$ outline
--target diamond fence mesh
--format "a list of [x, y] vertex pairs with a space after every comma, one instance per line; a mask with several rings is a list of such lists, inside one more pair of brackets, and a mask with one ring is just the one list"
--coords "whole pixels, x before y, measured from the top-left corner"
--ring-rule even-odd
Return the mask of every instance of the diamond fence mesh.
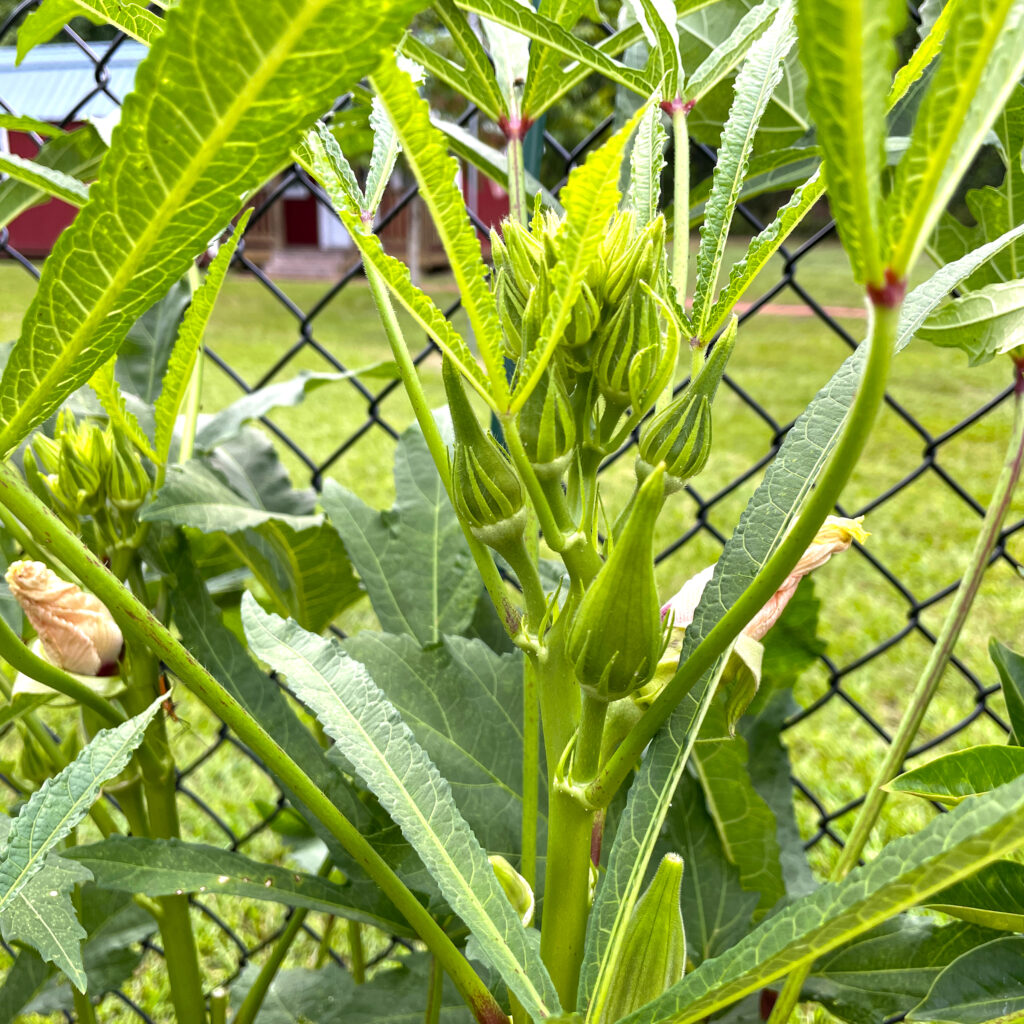
[[[957, 570], [981, 517], [1001, 460], [1011, 390], [994, 374], [963, 377], [960, 367], [927, 354], [902, 357], [878, 432], [885, 443], [874, 444], [838, 511], [847, 516], [866, 515], [876, 539], [819, 576], [820, 632], [828, 646], [799, 682], [800, 709], [786, 722], [800, 819], [807, 846], [823, 859], [840, 838], [900, 711], [899, 694], [909, 690], [933, 640], [945, 603], [958, 585]], [[841, 261], [832, 224], [822, 216], [817, 230], [781, 248], [769, 282], [762, 274], [756, 298], [742, 309], [740, 337], [758, 330], [759, 366], [736, 359], [716, 411], [716, 433], [743, 438], [746, 449], [686, 489], [687, 499], [659, 555], [664, 582], [676, 585], [717, 556], [747, 498], [810, 394], [779, 387], [771, 354], [784, 366], [794, 336], [812, 337], [815, 387], [822, 384], [857, 340], [861, 311], [833, 305], [829, 269]], [[346, 371], [345, 348], [326, 341], [348, 296], [362, 289], [361, 267], [354, 257], [330, 264], [331, 281], [294, 280], [301, 263], [268, 262], [264, 246], [287, 205], [304, 196], [329, 210], [325, 196], [295, 167], [264, 188], [234, 263], [286, 323], [266, 364], [241, 371], [214, 335], [206, 351], [221, 394], [250, 391], [302, 368]], [[185, 834], [259, 857], [280, 854], [286, 799], [242, 743], [197, 708], [186, 707], [176, 734], [180, 802]], [[994, 627], [1010, 631], [1024, 609], [1015, 592], [1023, 508], [1016, 504], [998, 542], [974, 615], [943, 682], [940, 699], [913, 757], [939, 745], [1000, 740], [1006, 734], [994, 675], [985, 658], [985, 640]], [[275, 416], [262, 421], [290, 455], [288, 461], [316, 487], [328, 473], [359, 489], [351, 477], [357, 451], [372, 446], [374, 474], [385, 478], [391, 470], [387, 452], [411, 418], [396, 381], [381, 387], [354, 376], [336, 386], [351, 390], [329, 407], [344, 427], [330, 445], [313, 451]], [[291, 914], [254, 917], [237, 902], [198, 896], [193, 901], [207, 976], [226, 984], [278, 937]], [[89, 43], [68, 26], [62, 36], [76, 68], [88, 70], [88, 85], [68, 103], [62, 123], [72, 123], [99, 97], [120, 104], [111, 69], [121, 47], [134, 45], [118, 34], [102, 44]], [[613, 124], [609, 114], [573, 145], [546, 133], [545, 182], [554, 192]], [[394, 188], [377, 229], [400, 244], [421, 223], [427, 264], [432, 257], [427, 217], [415, 212], [416, 188]], [[107, 994], [102, 1003], [102, 1020], [160, 1020], [136, 978]], [[302, 924], [312, 947], [344, 964], [343, 930], [312, 914]], [[34, 277], [40, 270], [2, 229], [0, 255]], [[16, 27], [38, 1], [25, 0], [0, 27], [0, 45], [11, 43]], [[415, 362], [436, 372], [437, 351], [424, 341]], [[371, 952], [373, 964], [392, 955], [397, 941], [382, 939]], [[752, 232], [762, 226], [753, 210], [741, 205], [738, 213]], [[629, 446], [608, 461], [606, 472], [624, 471]], [[139, 957], [159, 958], [157, 942], [142, 938]], [[819, 770], [823, 751], [834, 759], [828, 775]], [[0, 110], [34, 114], [13, 108], [0, 93]], [[711, 163], [714, 151], [694, 146]], [[483, 238], [489, 225], [474, 217]], [[387, 486], [368, 481], [375, 495]]]

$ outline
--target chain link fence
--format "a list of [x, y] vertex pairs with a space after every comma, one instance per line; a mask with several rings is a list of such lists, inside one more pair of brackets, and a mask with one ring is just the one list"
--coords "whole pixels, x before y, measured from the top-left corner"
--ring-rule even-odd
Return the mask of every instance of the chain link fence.
[[[978, 456], [993, 479], [1000, 463], [1011, 391], [991, 378], [961, 389], [961, 369], [946, 362], [935, 387], [949, 391], [940, 413], [905, 404], [894, 385], [880, 429], [892, 441], [884, 452], [868, 451], [871, 479], [855, 478], [840, 514], [885, 521], [888, 542], [856, 548], [840, 570], [853, 578], [851, 607], [833, 607], [828, 570], [819, 588], [821, 633], [830, 643], [813, 670], [804, 673], [798, 692], [802, 706], [787, 722], [800, 820], [807, 844], [825, 858], [862, 799], [863, 770], [838, 781], [817, 771], [815, 751], [834, 743], [831, 755], [844, 761], [875, 763], [901, 708], [892, 696], [892, 679], [909, 689], [933, 642], [943, 603], [958, 587], [957, 567], [985, 511], [984, 474], [962, 472]], [[225, 727], [198, 721], [178, 732], [180, 802], [187, 835], [259, 857], [281, 847], [274, 826], [288, 816], [284, 797], [247, 750]], [[338, 309], [339, 295], [360, 287], [361, 266], [352, 258], [311, 302], [308, 281], [301, 302], [292, 294], [291, 281], [260, 254], [288, 202], [329, 209], [326, 198], [299, 168], [292, 168], [262, 190], [234, 267], [257, 282], [287, 314], [290, 326], [273, 361], [247, 380], [213, 344], [207, 351], [209, 362], [240, 392], [254, 390], [312, 361], [333, 372], [349, 369], [321, 339], [324, 321]], [[807, 395], [795, 407], [749, 368], [726, 375], [728, 415], [759, 440], [760, 448], [742, 467], [730, 463], [727, 476], [690, 486], [678, 532], [658, 555], [667, 578], [680, 582], [717, 556], [761, 472], [774, 455]], [[741, 329], [756, 322], [777, 336], [776, 350], [785, 349], [793, 321], [812, 331], [820, 358], [815, 380], [820, 385], [857, 341], [857, 309], [833, 309], [818, 255], [837, 252], [833, 225], [819, 218], [819, 229], [781, 248], [771, 283], [740, 313]], [[968, 629], [942, 685], [943, 712], [926, 722], [926, 737], [912, 756], [942, 744], [999, 741], [1005, 734], [998, 689], [984, 653], [987, 632]], [[315, 488], [328, 473], [346, 480], [346, 457], [374, 435], [392, 445], [409, 416], [396, 417], [386, 401], [401, 385], [394, 380], [375, 390], [373, 383], [353, 377], [336, 386], [352, 389], [344, 401], [365, 409], [365, 417], [326, 453], [312, 453], [270, 417], [263, 424], [301, 465]], [[272, 927], [254, 925], [237, 903], [196, 896], [192, 905], [209, 926], [200, 941], [210, 975], [227, 984], [281, 933], [290, 915], [281, 910]], [[101, 43], [87, 42], [69, 26], [61, 36], [78, 68], [88, 72], [88, 86], [68, 104], [63, 123], [73, 123], [98, 100], [120, 105], [112, 68], [122, 47], [136, 45], [119, 35]], [[1021, 607], [1004, 599], [1007, 587], [1019, 584], [1015, 543], [1024, 524], [1019, 504], [1013, 510], [994, 553], [975, 619], [1006, 617], [1007, 605], [1018, 623]], [[612, 127], [610, 114], [572, 146], [546, 133], [545, 182], [553, 191]], [[427, 239], [421, 248], [430, 254], [429, 224], [415, 212], [416, 188], [395, 189], [376, 230], [386, 232], [403, 218]], [[158, 1021], [130, 983], [104, 997], [102, 1020]], [[226, 809], [223, 781], [229, 762], [236, 773], [238, 759], [251, 760], [250, 790]], [[314, 926], [312, 914], [303, 929], [324, 955], [344, 963], [327, 925]], [[2, 229], [0, 255], [36, 277], [40, 269]], [[25, 0], [0, 27], [0, 45], [12, 45], [16, 27], [39, 0]], [[935, 515], [960, 544], [946, 552], [928, 542]], [[754, 211], [741, 204], [738, 214], [751, 232], [763, 227]], [[437, 358], [435, 347], [425, 341], [415, 357], [419, 366]], [[631, 463], [628, 447], [608, 460], [608, 472]], [[395, 942], [380, 942], [371, 964], [393, 955]], [[159, 945], [142, 940], [142, 957], [159, 957]], [[16, 114], [36, 112], [13, 109], [0, 92], [0, 109]], [[863, 601], [876, 607], [863, 630]], [[472, 213], [483, 238], [489, 225]], [[968, 438], [968, 455], [952, 453]], [[710, 163], [714, 151], [695, 147]]]

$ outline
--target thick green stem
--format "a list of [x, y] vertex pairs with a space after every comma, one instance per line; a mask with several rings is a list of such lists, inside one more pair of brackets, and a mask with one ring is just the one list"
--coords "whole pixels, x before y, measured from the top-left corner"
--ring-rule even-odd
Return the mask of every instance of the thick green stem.
[[20, 520], [32, 522], [39, 541], [54, 550], [79, 580], [107, 606], [127, 636], [147, 646], [164, 661], [177, 678], [223, 721], [309, 809], [365, 870], [408, 921], [424, 943], [438, 957], [481, 1024], [507, 1024], [507, 1018], [479, 976], [426, 909], [363, 836], [265, 730], [175, 638], [168, 628], [129, 592], [34, 495], [14, 468], [5, 462], [0, 467], [0, 499]]
[[590, 904], [591, 846], [595, 813], [582, 806], [575, 797], [554, 785], [549, 791], [549, 807], [547, 859], [541, 933], [541, 954], [557, 990], [563, 1008], [568, 1012], [575, 1007]]
[[[97, 1024], [97, 1019], [95, 1013], [95, 1008], [88, 993], [79, 992], [77, 988], [72, 984], [73, 1003], [75, 1011], [76, 1024]], [[82, 910], [81, 899], [81, 885], [75, 885], [73, 900], [77, 916], [81, 919]], [[76, 840], [73, 832], [69, 843], [73, 846]]]
[[[1024, 376], [1020, 365], [1015, 365], [1014, 415], [1010, 438], [1002, 470], [979, 532], [967, 567], [928, 659], [884, 759], [877, 770], [841, 854], [830, 875], [830, 881], [840, 881], [858, 864], [889, 794], [882, 788], [899, 773], [935, 694], [982, 581], [1018, 483], [1024, 461]], [[813, 965], [809, 964], [789, 975], [770, 1018], [771, 1024], [785, 1024], [799, 1000], [803, 985]]]
[[825, 518], [832, 510], [863, 451], [884, 398], [900, 310], [899, 306], [872, 305], [867, 360], [862, 381], [831, 457], [793, 526], [750, 585], [705, 637], [605, 765], [595, 782], [587, 790], [587, 800], [593, 807], [605, 807], [637, 763], [646, 746], [680, 701], [710, 668], [782, 584], [813, 539]]
[[579, 731], [574, 749], [572, 768], [572, 780], [575, 785], [586, 785], [596, 777], [599, 768], [604, 728], [608, 707], [607, 702], [592, 697], [588, 692], [583, 695], [582, 714]]
[[363, 926], [359, 921], [348, 921], [349, 965], [353, 980], [358, 985], [364, 983], [366, 978], [366, 959], [363, 938]]
[[443, 988], [443, 969], [436, 958], [432, 958], [427, 997], [427, 1003], [424, 1020], [426, 1024], [439, 1024], [442, 1006]]
[[[447, 448], [434, 419], [388, 294], [386, 284], [373, 266], [365, 264], [365, 273], [406, 392], [431, 455], [450, 500], [452, 495]], [[514, 638], [519, 630], [519, 614], [510, 601], [504, 584], [489, 550], [469, 532], [463, 523], [464, 534], [487, 591], [508, 634]]]
[[539, 758], [541, 737], [538, 695], [538, 682], [536, 665], [534, 659], [525, 657], [523, 677], [523, 769], [522, 776], [523, 792], [521, 824], [521, 852], [520, 873], [532, 889], [536, 889], [537, 851], [537, 828], [539, 812], [539, 787], [540, 783]]
[[524, 153], [523, 138], [521, 133], [514, 133], [509, 136], [507, 144], [508, 191], [509, 197], [510, 217], [521, 225], [527, 226], [529, 217], [529, 202], [526, 187]]
[[689, 143], [686, 111], [680, 104], [677, 109], [673, 107], [672, 116], [674, 157], [673, 200], [674, 233], [672, 251], [672, 277], [677, 300], [680, 308], [685, 308], [687, 284], [689, 246], [689, 180], [690, 176]]

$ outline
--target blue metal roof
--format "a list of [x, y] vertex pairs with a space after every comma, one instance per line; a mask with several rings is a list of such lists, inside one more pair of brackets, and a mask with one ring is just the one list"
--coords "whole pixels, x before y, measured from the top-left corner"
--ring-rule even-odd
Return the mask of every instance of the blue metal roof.
[[137, 66], [148, 51], [143, 44], [127, 39], [118, 45], [107, 63], [102, 63], [110, 47], [109, 43], [89, 44], [104, 73], [97, 82], [97, 65], [90, 56], [75, 44], [56, 44], [36, 46], [20, 65], [15, 68], [15, 47], [0, 47], [0, 110], [5, 105], [14, 113], [57, 123], [72, 114], [74, 120], [102, 117], [112, 112], [117, 105], [99, 84], [120, 100], [132, 89]]

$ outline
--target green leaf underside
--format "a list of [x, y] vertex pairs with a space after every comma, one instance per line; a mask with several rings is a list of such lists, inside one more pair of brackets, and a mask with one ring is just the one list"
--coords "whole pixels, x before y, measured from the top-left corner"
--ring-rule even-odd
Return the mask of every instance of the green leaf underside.
[[82, 955], [81, 943], [86, 936], [71, 900], [71, 894], [76, 884], [90, 881], [92, 876], [88, 869], [73, 863], [52, 852], [47, 856], [42, 869], [34, 875], [0, 914], [0, 930], [6, 942], [23, 941], [36, 950], [44, 961], [52, 963], [82, 992], [87, 989], [87, 977]]
[[998, 671], [1012, 732], [1012, 740], [1018, 746], [1024, 746], [1024, 658], [993, 638], [989, 641], [989, 654]]
[[81, 207], [87, 201], [89, 194], [89, 187], [71, 175], [12, 153], [0, 153], [0, 172], [51, 196], [77, 207]]
[[316, 876], [258, 862], [238, 853], [203, 844], [182, 842], [176, 839], [153, 839], [113, 836], [101, 842], [66, 850], [66, 857], [90, 869], [97, 885], [112, 890], [158, 897], [184, 893], [233, 896], [278, 903], [339, 916], [405, 935], [409, 934], [408, 924], [398, 915], [381, 918], [351, 903], [347, 887]]
[[[168, 561], [174, 565], [175, 584], [171, 589], [173, 617], [185, 645], [201, 663], [240, 702], [258, 723], [273, 731], [274, 739], [374, 846], [395, 867], [411, 853], [394, 827], [375, 816], [340, 769], [329, 760], [314, 735], [298, 716], [279, 685], [257, 666], [239, 639], [223, 623], [182, 540], [167, 552]], [[402, 917], [321, 823], [298, 802], [287, 787], [281, 786], [291, 803], [328, 847], [335, 863], [349, 879], [350, 904], [382, 920], [398, 920]]]
[[808, 100], [827, 165], [830, 206], [857, 280], [881, 283], [883, 258], [882, 223], [882, 171], [885, 165], [886, 106], [895, 54], [892, 41], [894, 5], [886, 0], [800, 0], [797, 7], [802, 59], [808, 72]]
[[1024, 343], [1024, 281], [1008, 281], [993, 283], [955, 298], [931, 315], [918, 332], [919, 337], [938, 346], [961, 348], [968, 356], [970, 365], [979, 365]]
[[647, 107], [641, 107], [611, 139], [589, 155], [584, 163], [572, 170], [560, 195], [566, 214], [558, 230], [557, 244], [560, 257], [551, 270], [551, 301], [533, 350], [520, 369], [510, 409], [518, 412], [536, 386], [563, 335], [589, 269], [596, 258], [610, 220], [617, 209], [621, 196], [619, 189], [620, 170], [625, 147], [644, 114]]
[[379, 273], [397, 300], [421, 327], [455, 363], [481, 396], [497, 411], [494, 398], [490, 395], [487, 376], [481, 369], [465, 341], [431, 298], [412, 283], [409, 269], [405, 263], [385, 253], [378, 236], [367, 229], [360, 216], [360, 208], [351, 204], [350, 187], [346, 185], [344, 169], [348, 165], [337, 143], [329, 133], [315, 129], [306, 135], [304, 149], [297, 154], [312, 175], [325, 189], [335, 210], [358, 248], [363, 259]]
[[791, 7], [787, 4], [778, 13], [771, 26], [751, 48], [747, 59], [737, 76], [735, 98], [722, 134], [711, 194], [706, 205], [697, 260], [697, 274], [692, 313], [696, 336], [703, 341], [707, 340], [705, 329], [724, 255], [729, 229], [759, 124], [771, 97], [782, 78], [784, 61], [795, 40]]
[[326, 481], [321, 501], [331, 523], [336, 527], [369, 597], [382, 629], [391, 634], [409, 634], [425, 645], [438, 642], [443, 636], [461, 633], [471, 621], [480, 592], [480, 581], [465, 538], [421, 434], [414, 427], [403, 435], [396, 450], [395, 475], [396, 500], [391, 510], [380, 513], [332, 480]]
[[[850, 356], [797, 420], [747, 506], [705, 590], [684, 639], [681, 664], [745, 590], [777, 546], [833, 448], [857, 388], [867, 350], [862, 347]], [[580, 1004], [593, 993], [599, 974], [608, 970], [611, 951], [635, 904], [657, 836], [713, 689], [714, 675], [709, 672], [679, 705], [648, 749], [631, 789], [609, 857], [608, 868], [598, 887], [589, 925], [580, 985]], [[943, 268], [906, 298], [900, 322], [896, 349], [904, 347], [927, 316], [965, 277], [1024, 232], [1023, 225], [994, 242]]]
[[943, 47], [942, 55], [917, 115], [908, 147], [897, 167], [893, 189], [886, 203], [890, 235], [896, 250], [893, 258], [901, 270], [909, 268], [1021, 75], [1024, 70], [1024, 8], [1014, 0], [977, 0], [959, 6]]
[[[423, 0], [388, 0], [354, 7], [345, 0], [266, 0], [256, 20], [237, 0], [216, 4], [184, 4], [169, 11], [164, 29], [141, 64], [109, 152], [83, 211], [55, 245], [0, 383], [0, 450], [8, 452], [115, 352], [134, 320], [187, 271], [190, 262], [237, 212], [241, 198], [258, 188], [286, 161], [297, 131], [329, 107], [335, 98], [376, 65], [382, 46], [396, 37]], [[209, 81], [210, 67], [217, 67], [215, 88]]]
[[428, 104], [419, 95], [408, 75], [399, 68], [393, 57], [387, 57], [372, 80], [379, 99], [401, 143], [406, 160], [420, 184], [420, 195], [427, 206], [449, 259], [465, 311], [473, 328], [476, 342], [486, 368], [492, 393], [503, 407], [508, 396], [497, 311], [486, 282], [486, 273], [479, 242], [466, 212], [464, 198], [456, 181], [457, 163], [448, 153], [444, 138], [431, 123]]
[[45, 138], [54, 137], [59, 137], [67, 133], [64, 129], [49, 122], [26, 116], [12, 114], [0, 111], [0, 128], [27, 133], [32, 132]]
[[[67, 134], [61, 134], [45, 142], [32, 161], [36, 168], [47, 167], [55, 169], [81, 182], [95, 177], [95, 173], [106, 150], [106, 146], [93, 126], [86, 125]], [[12, 178], [0, 183], [0, 227], [7, 225], [20, 213], [49, 199], [47, 191]]]
[[[401, 958], [399, 966], [377, 971], [361, 985], [356, 985], [350, 972], [332, 963], [320, 970], [292, 969], [277, 973], [260, 1008], [259, 1024], [422, 1024], [428, 995], [432, 959], [428, 953], [415, 953]], [[465, 1024], [468, 1018], [465, 1002], [445, 975], [437, 1024]], [[232, 987], [232, 1004], [239, 1003], [257, 973], [253, 964]]]
[[910, 794], [936, 800], [947, 805], [958, 804], [967, 797], [987, 792], [1024, 774], [1024, 748], [1015, 746], [981, 745], [941, 756], [892, 780], [886, 787], [890, 792]]
[[997, 861], [971, 877], [937, 894], [929, 901], [928, 906], [956, 918], [989, 928], [1010, 931], [1024, 931], [1024, 865], [1014, 861]]
[[1024, 936], [1001, 937], [965, 953], [946, 968], [936, 980], [927, 996], [906, 1018], [910, 1021], [926, 1021], [944, 1024], [985, 1024], [1020, 1020], [1024, 1012], [1024, 992], [1020, 983], [1024, 973]]
[[664, 152], [667, 136], [661, 122], [662, 112], [658, 106], [652, 104], [641, 119], [630, 155], [630, 184], [628, 196], [630, 206], [636, 213], [638, 229], [641, 229], [656, 218], [659, 206], [661, 173], [665, 165]]
[[67, 767], [49, 779], [30, 798], [12, 822], [6, 838], [0, 845], [0, 914], [4, 911], [44, 865], [47, 854], [83, 818], [99, 795], [103, 783], [120, 772], [142, 740], [146, 727], [161, 705], [157, 699], [146, 711], [116, 727], [101, 731]]
[[300, 699], [316, 714], [320, 722], [405, 834], [437, 881], [447, 900], [473, 933], [482, 953], [534, 1018], [560, 1013], [557, 994], [539, 956], [539, 947], [527, 933], [500, 886], [483, 849], [455, 806], [451, 791], [394, 708], [360, 664], [345, 656], [336, 641], [321, 638], [260, 610], [250, 596], [243, 601], [243, 619], [249, 641], [258, 656], [286, 676]]
[[166, 461], [171, 448], [176, 420], [192, 378], [194, 369], [201, 347], [206, 327], [226, 276], [231, 261], [252, 214], [252, 207], [242, 214], [231, 236], [220, 247], [203, 282], [196, 291], [184, 315], [155, 406], [155, 430], [154, 443], [158, 462]]
[[344, 653], [362, 664], [402, 717], [450, 787], [459, 810], [489, 854], [499, 854], [515, 864], [521, 851], [520, 832], [522, 805], [522, 658], [520, 654], [497, 655], [484, 642], [451, 635], [440, 644], [423, 649], [414, 638], [363, 631], [343, 642]]
[[697, 1021], [856, 937], [905, 909], [929, 899], [931, 895], [1024, 844], [1024, 779], [1020, 779], [935, 819], [918, 834], [891, 842], [871, 863], [852, 872], [843, 882], [828, 884], [771, 917], [722, 956], [708, 962], [645, 1007], [624, 1019], [629, 1024], [664, 1022], [682, 1024]]
[[75, 17], [84, 16], [96, 24], [113, 24], [138, 41], [149, 44], [159, 35], [163, 27], [161, 17], [147, 9], [147, 4], [136, 0], [44, 0], [40, 7], [28, 16], [19, 30], [17, 41], [17, 62], [21, 62], [29, 51], [37, 45], [46, 42]]
[[504, 99], [495, 77], [495, 71], [486, 51], [464, 15], [451, 0], [438, 0], [433, 7], [458, 46], [466, 62], [463, 72], [463, 84], [454, 86], [465, 94], [496, 122], [501, 114], [506, 112]]
[[820, 1003], [832, 1013], [851, 1024], [872, 1024], [906, 1012], [923, 999], [942, 970], [964, 953], [995, 937], [995, 933], [975, 926], [958, 923], [944, 926], [920, 916], [901, 915], [867, 932], [817, 961], [803, 989], [804, 996]]

